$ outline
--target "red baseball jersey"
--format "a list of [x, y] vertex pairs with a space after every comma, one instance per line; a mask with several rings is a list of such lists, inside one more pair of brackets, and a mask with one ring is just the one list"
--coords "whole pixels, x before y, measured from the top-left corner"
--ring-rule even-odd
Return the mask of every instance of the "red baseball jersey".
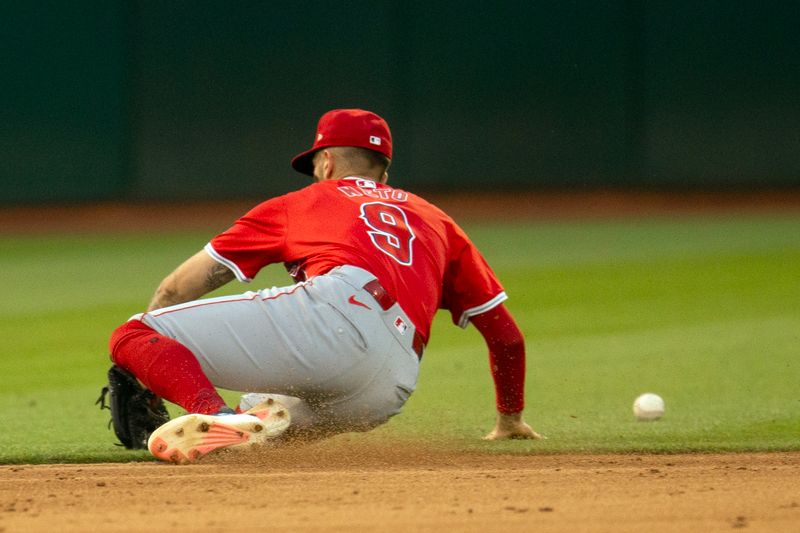
[[427, 342], [434, 313], [439, 308], [450, 310], [455, 324], [466, 327], [470, 317], [490, 310], [508, 297], [483, 257], [464, 232], [448, 215], [420, 197], [370, 180], [353, 177], [316, 183], [297, 191], [261, 203], [241, 218], [228, 230], [212, 239], [205, 249], [211, 256], [231, 269], [240, 281], [249, 281], [266, 265], [282, 261], [296, 281], [325, 273], [339, 265], [352, 265], [371, 272], [402, 307]]

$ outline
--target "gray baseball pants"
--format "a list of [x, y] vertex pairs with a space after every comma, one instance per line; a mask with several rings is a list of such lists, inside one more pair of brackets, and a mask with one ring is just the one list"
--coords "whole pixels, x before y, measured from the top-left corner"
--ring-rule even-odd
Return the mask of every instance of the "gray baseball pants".
[[[239, 295], [204, 299], [159, 309], [135, 317], [162, 334], [180, 342], [193, 352], [207, 376], [216, 387], [242, 392], [258, 392], [289, 396], [299, 400], [288, 402], [293, 425], [330, 432], [361, 431], [377, 426], [399, 412], [416, 386], [420, 359], [413, 349], [414, 326], [397, 303], [385, 311], [363, 287], [376, 276], [358, 267], [342, 266], [304, 282], [289, 286], [248, 292]], [[408, 325], [408, 330], [396, 327], [398, 317]]]

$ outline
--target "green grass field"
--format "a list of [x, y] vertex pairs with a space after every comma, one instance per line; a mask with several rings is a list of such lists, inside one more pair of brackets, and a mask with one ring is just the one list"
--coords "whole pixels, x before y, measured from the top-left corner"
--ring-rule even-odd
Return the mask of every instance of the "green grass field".
[[[511, 298], [507, 303], [526, 334], [528, 343], [527, 420], [549, 440], [494, 443], [479, 440], [492, 427], [494, 398], [485, 349], [475, 329], [459, 330], [443, 312], [437, 319], [416, 392], [402, 414], [375, 432], [355, 438], [423, 440], [457, 449], [520, 453], [799, 450], [800, 440], [800, 215], [742, 215], [735, 217], [698, 217], [464, 225], [499, 274]], [[187, 256], [201, 248], [218, 227], [207, 232], [132, 236], [84, 236], [0, 237], [0, 337], [3, 341], [0, 362], [0, 463], [150, 460], [148, 454], [115, 447], [113, 433], [106, 428], [109, 413], [94, 406], [108, 366], [107, 339], [114, 327], [145, 306], [160, 279]], [[656, 423], [635, 422], [630, 408], [635, 397], [645, 391], [659, 392], [667, 402], [667, 415]], [[265, 270], [254, 283], [258, 286], [288, 284], [288, 279], [278, 267]], [[245, 287], [234, 282], [219, 293], [241, 292]]]

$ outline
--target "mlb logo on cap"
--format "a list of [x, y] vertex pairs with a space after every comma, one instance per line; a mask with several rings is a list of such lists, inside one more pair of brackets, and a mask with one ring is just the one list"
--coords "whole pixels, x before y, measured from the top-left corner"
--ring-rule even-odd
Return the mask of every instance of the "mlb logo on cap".
[[313, 146], [308, 150], [295, 157], [291, 163], [294, 170], [313, 177], [313, 156], [316, 151], [327, 147], [346, 146], [363, 148], [379, 152], [391, 160], [392, 154], [392, 138], [388, 125], [385, 120], [376, 114], [362, 109], [335, 109], [324, 114], [319, 121]]

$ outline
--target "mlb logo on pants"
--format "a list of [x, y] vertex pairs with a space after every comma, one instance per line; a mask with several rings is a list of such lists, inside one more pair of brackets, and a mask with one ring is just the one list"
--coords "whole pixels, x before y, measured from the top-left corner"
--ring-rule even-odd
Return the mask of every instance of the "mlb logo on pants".
[[394, 320], [394, 325], [397, 329], [404, 336], [408, 328], [408, 326], [404, 320], [400, 317], [399, 316]]

